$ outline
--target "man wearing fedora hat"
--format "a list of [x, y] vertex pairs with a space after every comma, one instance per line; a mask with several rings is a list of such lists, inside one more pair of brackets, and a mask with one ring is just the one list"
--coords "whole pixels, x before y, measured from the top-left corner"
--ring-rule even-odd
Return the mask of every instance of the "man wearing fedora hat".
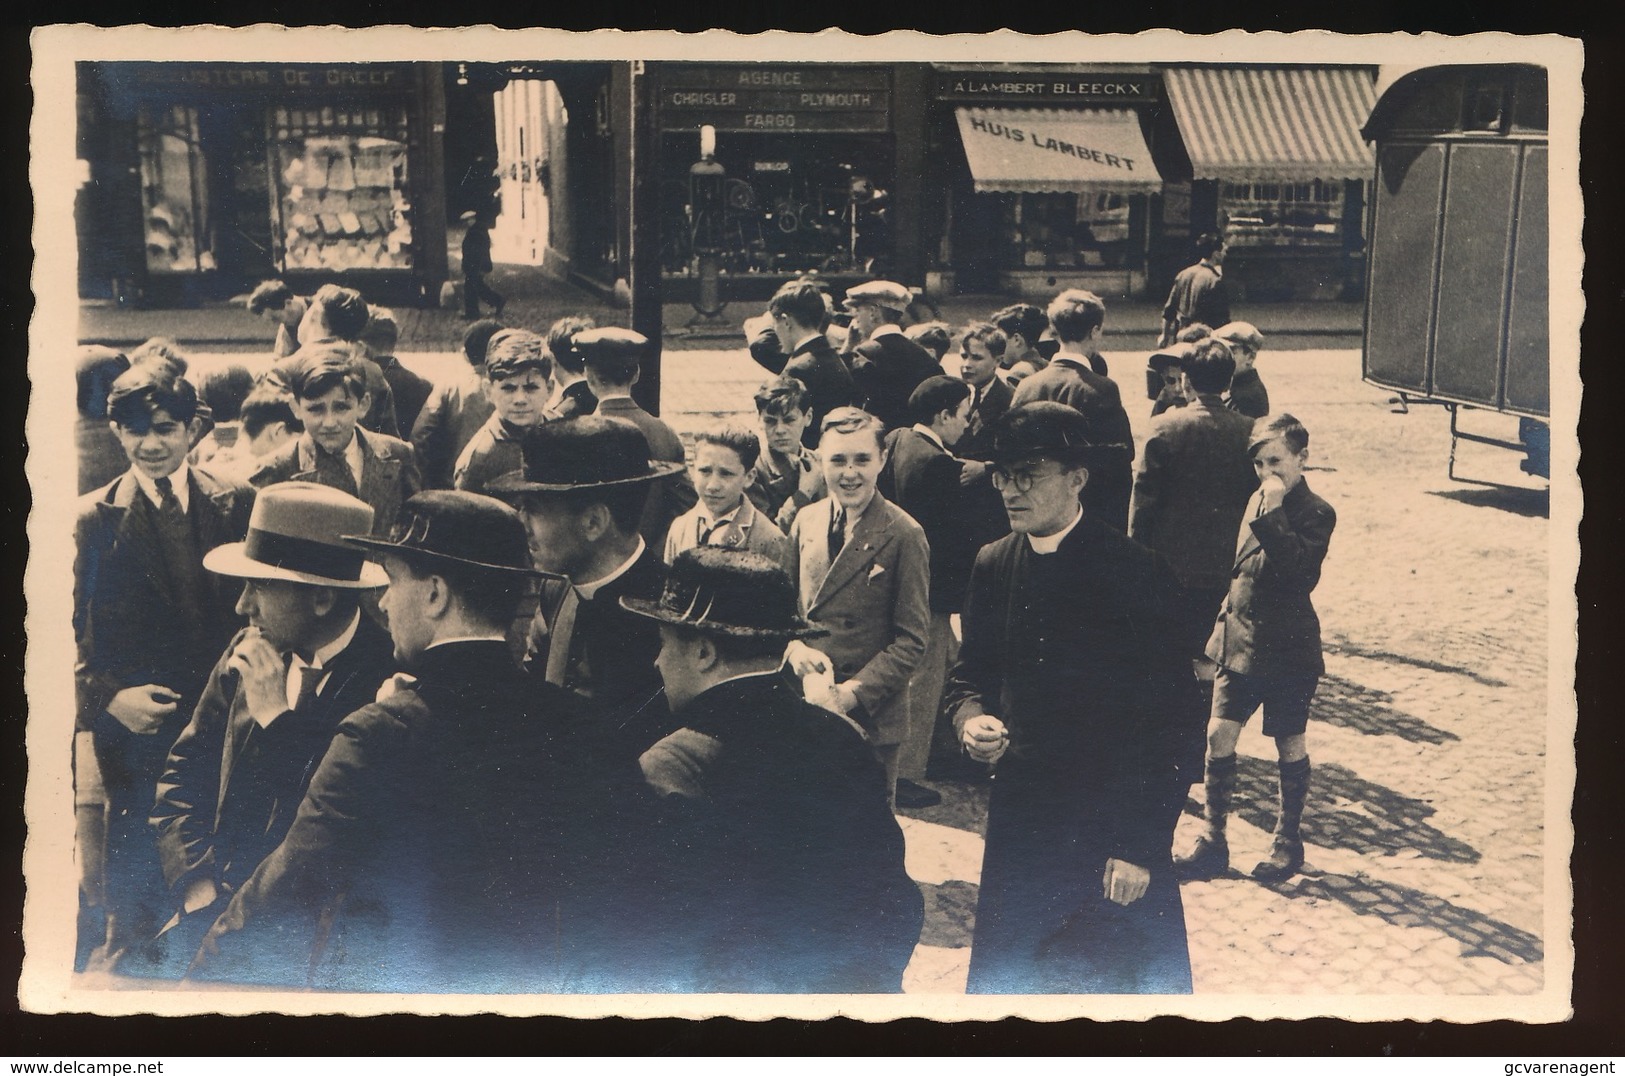
[[851, 371], [863, 409], [878, 417], [889, 430], [910, 425], [908, 399], [916, 387], [925, 379], [943, 372], [940, 362], [916, 342], [907, 338], [901, 330], [902, 316], [914, 297], [907, 287], [889, 281], [877, 280], [854, 286], [846, 291], [844, 304], [851, 313]]
[[1013, 533], [981, 549], [973, 568], [964, 611], [962, 646], [947, 689], [947, 705], [964, 750], [977, 762], [996, 763], [967, 989], [976, 993], [1179, 993], [1192, 989], [1179, 885], [1172, 872], [1170, 843], [1187, 790], [1177, 766], [1181, 749], [1179, 692], [1192, 689], [1190, 662], [1165, 614], [1165, 573], [1154, 555], [1096, 517], [1080, 496], [1090, 479], [1091, 434], [1085, 417], [1063, 403], [1041, 401], [1011, 408], [995, 436], [993, 480], [1004, 500]]
[[172, 973], [179, 976], [214, 917], [288, 831], [311, 773], [343, 717], [369, 702], [395, 667], [389, 634], [360, 612], [360, 593], [386, 583], [383, 571], [341, 540], [343, 535], [371, 530], [372, 508], [351, 496], [314, 483], [290, 482], [268, 488], [256, 500], [245, 540], [216, 547], [203, 558], [204, 567], [218, 575], [244, 581], [236, 612], [248, 619], [215, 666], [191, 719], [171, 748], [151, 813], [164, 874], [177, 914], [164, 940]]
[[686, 977], [670, 986], [683, 992], [858, 993], [898, 992], [924, 918], [921, 893], [905, 871], [903, 834], [889, 807], [885, 774], [854, 723], [803, 699], [779, 672], [787, 642], [826, 635], [797, 616], [797, 589], [780, 565], [758, 554], [703, 546], [679, 554], [658, 599], [621, 599], [624, 608], [659, 625], [661, 645], [657, 664], [682, 727], [657, 743], [640, 759], [646, 781], [663, 796], [674, 848], [671, 882], [689, 910], [676, 943], [685, 955]]
[[522, 444], [522, 469], [491, 481], [487, 490], [516, 504], [527, 526], [535, 567], [553, 576], [541, 582], [535, 614], [527, 629], [526, 661], [536, 675], [594, 700], [622, 736], [633, 759], [672, 728], [653, 661], [659, 648], [658, 634], [647, 621], [626, 612], [618, 603], [621, 597], [654, 598], [660, 594], [666, 571], [659, 550], [646, 542], [638, 528], [653, 483], [679, 470], [679, 463], [651, 460], [647, 441], [633, 424], [595, 415], [547, 422], [529, 433]]
[[378, 699], [343, 719], [285, 838], [242, 887], [207, 936], [190, 973], [195, 977], [396, 992], [532, 992], [622, 988], [618, 961], [594, 967], [593, 915], [628, 917], [618, 825], [636, 825], [615, 795], [642, 789], [640, 775], [628, 761], [619, 781], [592, 747], [594, 722], [571, 692], [534, 680], [515, 666], [503, 635], [531, 569], [524, 525], [512, 509], [488, 497], [459, 491], [428, 491], [410, 499], [389, 538], [352, 535], [348, 542], [379, 557], [390, 584], [384, 599], [396, 656], [412, 680], [394, 679]]

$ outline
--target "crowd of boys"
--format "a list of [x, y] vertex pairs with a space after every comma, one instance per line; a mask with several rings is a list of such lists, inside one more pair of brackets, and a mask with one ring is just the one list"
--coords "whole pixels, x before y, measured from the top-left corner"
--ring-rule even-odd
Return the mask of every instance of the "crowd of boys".
[[[464, 334], [467, 374], [433, 385], [398, 363], [394, 317], [337, 284], [304, 298], [271, 281], [248, 304], [278, 326], [274, 364], [257, 380], [238, 367], [194, 387], [178, 349], [159, 340], [129, 355], [87, 347], [79, 363], [81, 493], [73, 612], [78, 641], [75, 781], [82, 874], [79, 967], [135, 976], [399, 992], [898, 991], [924, 919], [894, 811], [939, 803], [934, 779], [993, 780], [969, 988], [978, 992], [1187, 992], [1191, 984], [1178, 881], [1229, 870], [1225, 833], [1240, 727], [1259, 709], [1281, 755], [1279, 825], [1260, 879], [1287, 878], [1304, 862], [1299, 827], [1309, 780], [1304, 718], [1323, 666], [1311, 594], [1336, 516], [1302, 479], [1309, 435], [1291, 415], [1272, 415], [1253, 363], [1263, 337], [1244, 322], [1211, 328], [1178, 315], [1145, 372], [1156, 418], [1138, 460], [1121, 393], [1100, 350], [1106, 305], [1090, 292], [1065, 290], [1044, 310], [1022, 303], [960, 328], [904, 324], [912, 292], [887, 280], [849, 287], [841, 306], [814, 280], [793, 281], [746, 328], [750, 354], [771, 374], [754, 396], [758, 430], [723, 423], [683, 441], [631, 398], [649, 342], [634, 332], [567, 317], [543, 332], [478, 319]], [[1194, 848], [1175, 858], [1172, 828], [1194, 782], [1205, 785], [1206, 828]]]

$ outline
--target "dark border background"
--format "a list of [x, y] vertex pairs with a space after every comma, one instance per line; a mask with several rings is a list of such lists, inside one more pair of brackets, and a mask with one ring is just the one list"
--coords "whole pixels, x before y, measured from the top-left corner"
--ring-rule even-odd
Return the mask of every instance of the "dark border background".
[[[1605, 17], [1612, 4], [1410, 0], [1340, 3], [1276, 0], [1119, 0], [1115, 5], [1027, 3], [1015, 10], [994, 4], [785, 2], [670, 0], [614, 14], [621, 29], [817, 30], [832, 25], [863, 34], [905, 28], [944, 32], [983, 32], [1007, 25], [1031, 34], [1073, 29], [1125, 33], [1167, 25], [1191, 32], [1327, 29], [1346, 33], [1498, 31], [1582, 36], [1587, 48], [1581, 174], [1586, 203], [1586, 295], [1580, 476], [1589, 496], [1581, 528], [1578, 777], [1576, 802], [1574, 1020], [1558, 1025], [1233, 1020], [1215, 1025], [1173, 1017], [1133, 1023], [1000, 1021], [946, 1025], [915, 1019], [871, 1026], [850, 1020], [769, 1022], [479, 1017], [136, 1017], [42, 1016], [18, 1012], [14, 986], [0, 1005], [0, 1053], [23, 1057], [384, 1054], [388, 1055], [629, 1053], [672, 1056], [739, 1053], [860, 1054], [1431, 1055], [1492, 1055], [1536, 1059], [1625, 1053], [1625, 967], [1619, 911], [1625, 904], [1621, 875], [1621, 746], [1616, 603], [1625, 590], [1619, 564], [1618, 434], [1625, 286], [1619, 251], [1622, 228], [1622, 37]], [[0, 317], [6, 359], [0, 370], [0, 451], [5, 452], [0, 501], [0, 651], [5, 670], [0, 718], [0, 797], [5, 826], [0, 862], [0, 977], [15, 985], [21, 964], [24, 735], [22, 575], [29, 490], [23, 475], [31, 226], [27, 156], [30, 110], [28, 24], [0, 23], [0, 89], [6, 151], [0, 162], [0, 255], [5, 261]], [[565, 29], [597, 29], [604, 7], [470, 0], [437, 6], [343, 1], [216, 6], [188, 0], [163, 5], [32, 4], [30, 16], [41, 21], [122, 24], [450, 25], [479, 23], [515, 27], [542, 21]]]

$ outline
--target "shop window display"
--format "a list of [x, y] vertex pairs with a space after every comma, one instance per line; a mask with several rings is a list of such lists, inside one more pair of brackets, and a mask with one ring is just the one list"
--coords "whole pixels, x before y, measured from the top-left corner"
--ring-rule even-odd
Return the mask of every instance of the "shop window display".
[[1221, 224], [1231, 247], [1295, 247], [1337, 244], [1341, 242], [1344, 207], [1344, 187], [1342, 181], [1316, 181], [1294, 183], [1223, 183], [1220, 194]]
[[200, 145], [197, 109], [179, 105], [162, 109], [141, 109], [138, 119], [138, 141], [144, 221], [145, 252], [148, 269], [155, 272], [194, 272], [216, 268], [211, 247], [205, 160]]
[[270, 136], [281, 238], [281, 270], [409, 269], [412, 265], [412, 208], [407, 170], [407, 123], [403, 108], [295, 109], [277, 107], [270, 111]]
[[999, 195], [1007, 268], [1118, 268], [1126, 262], [1129, 244], [1129, 196], [1110, 192]]

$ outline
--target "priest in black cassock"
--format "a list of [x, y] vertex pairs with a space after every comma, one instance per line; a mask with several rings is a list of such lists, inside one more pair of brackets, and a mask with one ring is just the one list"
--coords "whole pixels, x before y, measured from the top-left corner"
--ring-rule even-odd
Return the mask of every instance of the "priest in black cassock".
[[1086, 418], [1063, 403], [1040, 401], [1011, 408], [994, 438], [994, 476], [1014, 532], [980, 550], [963, 615], [963, 643], [946, 693], [960, 743], [971, 758], [995, 765], [968, 986], [971, 993], [1187, 993], [1192, 988], [1182, 905], [1170, 860], [1171, 840], [1189, 781], [1175, 767], [1183, 746], [1173, 698], [1191, 679], [1164, 612], [1166, 583], [1153, 554], [1092, 516], [1080, 505], [1091, 453]]

